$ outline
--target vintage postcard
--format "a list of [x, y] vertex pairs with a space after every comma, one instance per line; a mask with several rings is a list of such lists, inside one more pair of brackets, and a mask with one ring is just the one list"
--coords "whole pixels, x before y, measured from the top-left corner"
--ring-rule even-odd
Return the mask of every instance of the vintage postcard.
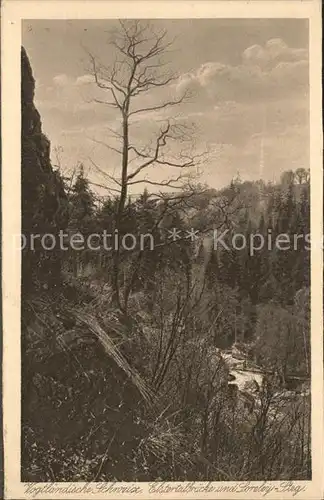
[[54, 1], [9, 0], [2, 3], [3, 257], [3, 394], [5, 499], [200, 499], [323, 498], [323, 207], [321, 55], [321, 4], [318, 0], [230, 1]]

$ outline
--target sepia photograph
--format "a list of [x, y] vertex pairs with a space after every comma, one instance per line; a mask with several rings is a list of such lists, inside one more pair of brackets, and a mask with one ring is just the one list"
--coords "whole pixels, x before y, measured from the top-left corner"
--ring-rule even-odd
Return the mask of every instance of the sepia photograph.
[[[247, 16], [189, 17], [138, 16], [134, 8], [131, 15], [91, 18], [22, 18], [19, 46], [20, 80], [20, 230], [14, 235], [16, 252], [20, 254], [19, 333], [20, 380], [19, 481], [26, 484], [25, 498], [68, 498], [91, 492], [76, 485], [96, 484], [96, 494], [137, 494], [136, 484], [150, 483], [149, 495], [198, 493], [194, 484], [207, 485], [200, 492], [244, 493], [243, 483], [259, 482], [258, 498], [277, 492], [290, 498], [303, 492], [299, 482], [314, 480], [313, 457], [313, 326], [313, 227], [313, 175], [321, 179], [311, 163], [311, 84], [310, 75], [311, 25], [308, 16], [264, 17]], [[317, 339], [321, 345], [322, 323], [317, 322]], [[167, 489], [172, 482], [183, 483], [178, 490]], [[106, 484], [126, 484], [125, 489], [114, 489]], [[241, 490], [225, 486], [240, 481]], [[223, 491], [212, 488], [216, 483], [225, 484]], [[62, 483], [72, 489], [58, 489]]]

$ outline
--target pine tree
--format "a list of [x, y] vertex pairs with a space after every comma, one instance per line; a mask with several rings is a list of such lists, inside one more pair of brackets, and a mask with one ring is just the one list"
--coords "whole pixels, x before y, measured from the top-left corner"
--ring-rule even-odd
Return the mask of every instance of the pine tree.
[[90, 228], [95, 209], [95, 203], [94, 196], [89, 186], [89, 180], [85, 177], [82, 163], [79, 167], [79, 172], [78, 174], [72, 190], [72, 194], [70, 199], [71, 207], [71, 226], [81, 231], [82, 232]]

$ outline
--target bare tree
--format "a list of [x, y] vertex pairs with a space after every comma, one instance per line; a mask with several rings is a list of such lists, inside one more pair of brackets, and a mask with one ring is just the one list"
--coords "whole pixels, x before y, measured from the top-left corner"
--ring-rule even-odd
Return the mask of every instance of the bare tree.
[[[99, 104], [115, 109], [120, 116], [120, 129], [108, 129], [109, 142], [93, 139], [118, 155], [120, 160], [120, 175], [111, 175], [91, 160], [93, 166], [103, 175], [111, 190], [119, 195], [115, 224], [115, 230], [120, 228], [130, 186], [142, 184], [163, 188], [182, 189], [197, 173], [199, 165], [206, 159], [206, 152], [196, 154], [192, 128], [182, 123], [176, 118], [169, 117], [161, 120], [157, 133], [144, 147], [135, 143], [131, 133], [134, 121], [140, 115], [158, 111], [163, 112], [184, 102], [190, 96], [187, 91], [172, 99], [163, 100], [157, 104], [137, 106], [139, 100], [143, 102], [143, 96], [155, 90], [169, 88], [178, 76], [168, 70], [164, 57], [173, 43], [167, 41], [167, 34], [165, 30], [155, 31], [149, 23], [137, 21], [119, 21], [120, 29], [113, 33], [110, 44], [116, 54], [113, 64], [109, 68], [88, 50], [92, 74], [97, 87], [108, 94], [108, 99], [93, 99]], [[115, 249], [114, 256], [113, 285], [118, 306], [122, 311], [119, 283], [120, 249]], [[154, 180], [148, 177], [148, 172], [158, 166], [166, 169], [172, 173], [166, 180]]]

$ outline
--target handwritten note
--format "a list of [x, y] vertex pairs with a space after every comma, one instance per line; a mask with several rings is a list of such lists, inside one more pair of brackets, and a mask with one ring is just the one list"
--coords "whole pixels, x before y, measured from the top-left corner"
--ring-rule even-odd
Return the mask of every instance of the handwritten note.
[[234, 496], [251, 495], [258, 495], [258, 497], [266, 497], [272, 494], [285, 494], [289, 497], [295, 497], [305, 491], [307, 486], [304, 484], [292, 481], [272, 482], [263, 481], [259, 483], [247, 481], [227, 484], [212, 482], [186, 482], [182, 483], [162, 482], [155, 482], [139, 484], [111, 483], [87, 483], [83, 484], [69, 483], [64, 484], [60, 483], [43, 484], [25, 483], [25, 494], [31, 498], [41, 498], [45, 495], [62, 496], [70, 496], [73, 498], [80, 495], [120, 495], [129, 497], [134, 495], [136, 497], [147, 494], [160, 496], [174, 494], [182, 496], [202, 494], [208, 496], [211, 494], [222, 494]]

